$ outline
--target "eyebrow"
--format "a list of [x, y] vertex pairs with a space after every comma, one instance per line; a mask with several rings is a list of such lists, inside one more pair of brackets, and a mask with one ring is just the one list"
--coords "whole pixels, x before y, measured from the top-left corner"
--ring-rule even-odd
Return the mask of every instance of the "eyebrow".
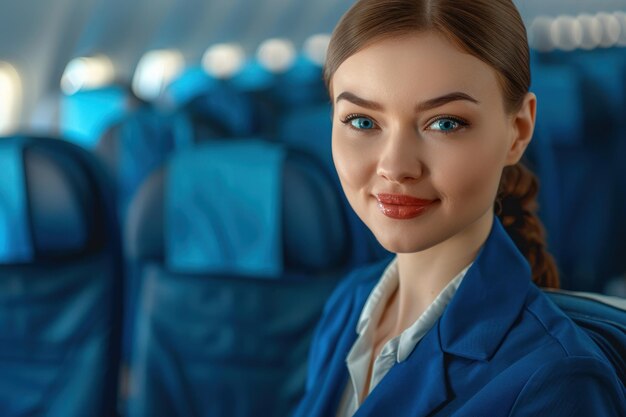
[[[475, 104], [479, 104], [479, 101], [467, 94], [459, 91], [457, 91], [434, 98], [430, 99], [418, 104], [415, 108], [415, 112], [421, 112], [436, 108], [455, 101], [468, 101]], [[382, 105], [376, 102], [364, 99], [350, 92], [346, 91], [338, 95], [335, 103], [337, 103], [341, 100], [345, 100], [359, 106], [373, 110], [379, 111], [383, 109]]]

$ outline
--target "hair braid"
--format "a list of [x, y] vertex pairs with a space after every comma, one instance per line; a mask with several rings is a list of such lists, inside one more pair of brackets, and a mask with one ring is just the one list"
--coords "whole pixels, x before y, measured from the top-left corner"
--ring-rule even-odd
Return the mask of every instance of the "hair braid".
[[558, 271], [554, 259], [546, 250], [544, 227], [536, 213], [538, 206], [536, 199], [539, 185], [536, 176], [521, 163], [504, 168], [495, 205], [495, 210], [507, 232], [530, 264], [532, 272], [533, 281], [540, 287], [559, 288], [559, 280]]

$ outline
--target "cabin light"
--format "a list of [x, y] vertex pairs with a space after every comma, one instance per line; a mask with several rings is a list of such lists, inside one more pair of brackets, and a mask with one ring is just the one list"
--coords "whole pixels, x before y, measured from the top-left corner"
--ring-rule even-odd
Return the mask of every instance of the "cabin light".
[[533, 49], [543, 52], [549, 52], [555, 49], [555, 45], [551, 30], [553, 21], [553, 19], [547, 16], [539, 16], [532, 21], [529, 31], [529, 41]]
[[205, 72], [216, 78], [223, 79], [230, 78], [240, 71], [244, 64], [246, 58], [244, 48], [238, 44], [232, 43], [223, 43], [214, 45], [208, 48], [204, 54], [202, 60], [202, 66]]
[[13, 65], [0, 61], [0, 134], [4, 135], [13, 132], [19, 124], [19, 120], [22, 101], [22, 85], [20, 75]]
[[260, 64], [269, 71], [275, 73], [284, 72], [290, 68], [295, 60], [296, 54], [296, 50], [292, 42], [288, 40], [275, 38], [264, 41], [259, 47], [257, 51], [257, 58]]
[[327, 34], [317, 34], [310, 37], [305, 41], [304, 48], [304, 52], [307, 57], [313, 62], [319, 66], [323, 66], [325, 62], [328, 48], [330, 42], [331, 36]]
[[97, 89], [113, 83], [115, 76], [115, 70], [113, 64], [109, 58], [103, 55], [98, 55], [90, 57], [80, 57], [72, 59], [66, 67], [61, 80], [61, 88], [64, 93], [68, 95], [74, 94], [82, 90], [88, 90]]
[[606, 48], [614, 46], [620, 39], [622, 28], [620, 22], [617, 17], [613, 14], [605, 13], [599, 13], [595, 16], [600, 23], [602, 28], [602, 38], [599, 46]]
[[603, 34], [602, 24], [596, 17], [589, 14], [580, 14], [577, 18], [582, 28], [582, 40], [580, 45], [581, 49], [590, 50], [597, 48], [600, 44]]
[[179, 51], [173, 50], [153, 50], [144, 54], [140, 60], [135, 71], [132, 82], [132, 88], [134, 93], [139, 97], [145, 100], [150, 101], [157, 99], [174, 79], [182, 73], [185, 65], [184, 57]]
[[614, 13], [613, 13], [620, 25], [621, 30], [620, 31], [620, 35], [618, 41], [616, 42], [616, 46], [626, 46], [626, 12], [619, 11]]

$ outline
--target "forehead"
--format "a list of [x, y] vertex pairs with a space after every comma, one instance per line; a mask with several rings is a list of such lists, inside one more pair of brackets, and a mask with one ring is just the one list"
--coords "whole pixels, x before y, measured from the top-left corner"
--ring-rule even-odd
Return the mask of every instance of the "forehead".
[[339, 67], [333, 76], [331, 85], [334, 96], [346, 91], [373, 97], [388, 97], [401, 98], [405, 96], [414, 101], [421, 98], [426, 99], [452, 91], [462, 91], [475, 96], [498, 99], [500, 93], [495, 70], [477, 58], [461, 50], [441, 34], [434, 32], [424, 32], [385, 39], [373, 43], [346, 59]]

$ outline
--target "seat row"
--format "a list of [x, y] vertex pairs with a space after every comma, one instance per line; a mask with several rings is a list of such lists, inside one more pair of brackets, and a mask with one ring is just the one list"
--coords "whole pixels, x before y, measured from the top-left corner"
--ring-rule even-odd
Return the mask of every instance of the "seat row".
[[[310, 156], [282, 145], [255, 139], [212, 141], [176, 153], [155, 171], [148, 175], [129, 205], [122, 236], [113, 184], [106, 165], [89, 152], [63, 140], [20, 136], [0, 139], [0, 157], [10, 174], [2, 183], [0, 284], [4, 290], [0, 313], [2, 351], [0, 380], [7, 384], [0, 397], [0, 414], [10, 416], [45, 413], [41, 415], [111, 415], [118, 399], [124, 412], [134, 416], [209, 415], [246, 416], [262, 408], [270, 416], [287, 416], [304, 389], [308, 343], [327, 297], [352, 263], [352, 242], [340, 196], [326, 172]], [[118, 397], [118, 373], [121, 368], [123, 385]]]

